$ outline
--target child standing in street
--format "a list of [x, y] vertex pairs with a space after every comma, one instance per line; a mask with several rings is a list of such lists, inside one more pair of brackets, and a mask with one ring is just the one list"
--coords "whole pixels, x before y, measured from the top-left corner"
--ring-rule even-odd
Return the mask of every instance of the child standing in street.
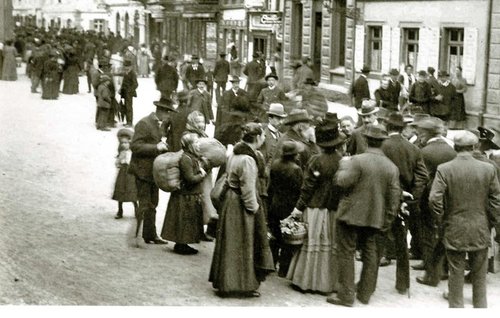
[[128, 169], [131, 158], [132, 152], [130, 149], [130, 145], [133, 135], [133, 131], [125, 128], [119, 130], [117, 134], [118, 140], [119, 140], [118, 155], [116, 159], [116, 166], [119, 170], [116, 180], [112, 199], [118, 201], [118, 211], [114, 219], [121, 219], [123, 216], [123, 209], [122, 202], [133, 202], [135, 214], [137, 214], [138, 207], [137, 198], [137, 190], [134, 175], [128, 173]]

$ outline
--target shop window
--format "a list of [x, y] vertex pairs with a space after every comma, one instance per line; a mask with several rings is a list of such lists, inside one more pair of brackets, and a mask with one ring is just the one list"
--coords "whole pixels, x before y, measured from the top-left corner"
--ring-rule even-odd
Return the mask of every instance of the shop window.
[[382, 67], [382, 26], [369, 26], [368, 29], [368, 35], [367, 39], [368, 43], [366, 60], [372, 71], [380, 71]]
[[418, 70], [418, 63], [419, 41], [419, 28], [404, 28], [403, 31], [402, 55], [402, 60], [405, 65], [411, 64], [414, 68], [414, 70]]

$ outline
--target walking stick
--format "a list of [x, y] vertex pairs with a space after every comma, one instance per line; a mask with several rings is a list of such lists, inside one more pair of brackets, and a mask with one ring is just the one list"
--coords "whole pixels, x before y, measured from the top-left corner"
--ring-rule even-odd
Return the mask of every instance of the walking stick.
[[135, 243], [137, 248], [141, 247], [139, 242], [140, 240], [139, 234], [143, 225], [143, 212], [138, 209], [136, 216], [136, 224], [135, 239]]

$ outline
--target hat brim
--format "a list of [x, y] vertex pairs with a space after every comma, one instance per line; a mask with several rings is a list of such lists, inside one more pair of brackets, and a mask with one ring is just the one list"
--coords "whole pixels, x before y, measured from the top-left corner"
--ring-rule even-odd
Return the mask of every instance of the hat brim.
[[356, 112], [359, 114], [357, 115], [364, 116], [371, 115], [376, 113], [379, 112], [380, 108], [379, 107], [375, 107], [374, 110], [371, 111], [367, 113], [364, 113], [361, 111]]
[[275, 80], [279, 80], [278, 76], [273, 75], [269, 75], [265, 77], [266, 82], [269, 78], [274, 78]]
[[237, 80], [230, 80], [229, 82], [233, 83], [236, 82], [241, 82], [241, 80], [239, 79]]
[[390, 138], [387, 136], [377, 136], [371, 135], [364, 133], [363, 132], [363, 136], [366, 136], [364, 137], [378, 140], [384, 140]]
[[177, 108], [176, 110], [172, 105], [165, 104], [158, 101], [154, 101], [153, 104], [158, 107], [165, 109], [169, 111], [176, 112], [178, 112]]
[[292, 125], [298, 123], [305, 122], [309, 123], [313, 120], [309, 119], [301, 118], [303, 119], [297, 119], [289, 121], [286, 121], [282, 124], [287, 125]]
[[500, 149], [500, 146], [499, 146], [491, 140], [489, 139], [480, 139], [480, 142], [486, 145], [487, 145], [488, 149], [496, 150]]
[[196, 79], [195, 84], [198, 84], [200, 82], [205, 82], [203, 83], [208, 84], [208, 81], [206, 80], [197, 80]]
[[285, 113], [281, 113], [283, 114], [268, 111], [267, 114], [270, 115], [279, 117], [283, 118], [287, 117], [287, 114]]
[[396, 122], [387, 120], [387, 118], [384, 118], [384, 122], [385, 120], [386, 124], [388, 124], [398, 127], [404, 127], [408, 124], [403, 121], [404, 122]]
[[332, 140], [323, 142], [316, 142], [317, 145], [324, 148], [337, 146], [346, 142], [348, 138], [346, 137], [338, 136], [338, 137]]

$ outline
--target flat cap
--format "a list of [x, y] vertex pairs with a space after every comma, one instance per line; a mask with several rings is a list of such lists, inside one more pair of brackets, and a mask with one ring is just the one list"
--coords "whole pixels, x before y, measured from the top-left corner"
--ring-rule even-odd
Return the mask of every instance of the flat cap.
[[454, 138], [454, 144], [457, 146], [471, 146], [476, 145], [479, 141], [479, 137], [478, 139], [477, 135], [470, 131], [464, 130], [466, 131], [461, 131], [456, 134]]

